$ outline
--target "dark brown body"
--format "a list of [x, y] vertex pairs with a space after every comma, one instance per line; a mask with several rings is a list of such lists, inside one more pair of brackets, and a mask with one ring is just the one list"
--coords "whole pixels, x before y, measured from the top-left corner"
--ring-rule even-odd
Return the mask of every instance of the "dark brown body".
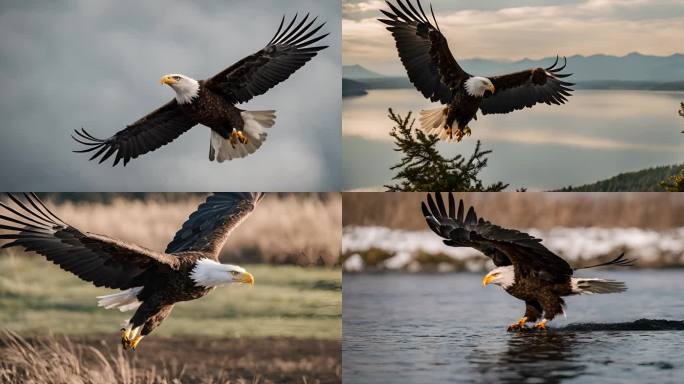
[[515, 273], [515, 283], [505, 290], [510, 294], [526, 303], [526, 309], [525, 316], [529, 322], [536, 322], [544, 313], [544, 318], [550, 321], [557, 315], [563, 313], [564, 301], [560, 296], [568, 296], [573, 294], [571, 290], [570, 281], [570, 275], [555, 281], [540, 275], [538, 272], [526, 272], [530, 274], [536, 274], [539, 276], [522, 276], [522, 273], [527, 273], [516, 268]]
[[193, 300], [203, 297], [214, 289], [197, 286], [190, 276], [197, 260], [208, 257], [204, 253], [189, 253], [177, 254], [180, 264], [172, 268], [165, 265], [158, 265], [155, 270], [150, 270], [146, 283], [137, 297], [142, 303], [138, 308], [130, 321], [134, 328], [143, 325], [141, 335], [146, 335], [153, 331], [171, 312], [176, 302]]
[[463, 91], [463, 86], [461, 89], [456, 91], [448, 106], [446, 128], [452, 128], [455, 121], [459, 130], [463, 130], [474, 117], [476, 120], [476, 114], [480, 106], [482, 99], [481, 97], [475, 97], [470, 95]]
[[242, 110], [236, 107], [223, 97], [207, 88], [204, 81], [199, 81], [200, 86], [198, 95], [191, 103], [179, 104], [181, 110], [189, 116], [195, 121], [210, 128], [214, 131], [218, 133], [224, 138], [228, 139], [233, 129], [243, 130], [244, 126], [244, 122], [241, 115]]

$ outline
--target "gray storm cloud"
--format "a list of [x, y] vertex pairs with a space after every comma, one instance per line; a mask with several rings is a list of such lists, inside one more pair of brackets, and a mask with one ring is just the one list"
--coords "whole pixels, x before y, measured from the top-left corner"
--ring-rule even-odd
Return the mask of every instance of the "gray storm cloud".
[[[0, 6], [0, 113], [2, 120], [0, 147], [0, 190], [69, 191], [195, 191], [218, 190], [320, 191], [340, 190], [340, 86], [340, 9], [338, 1], [303, 0], [283, 2], [266, 0], [189, 2], [160, 0], [94, 2], [81, 0], [65, 2], [3, 2]], [[330, 35], [323, 42], [330, 46], [287, 80], [266, 93], [238, 107], [251, 110], [277, 109], [277, 119], [264, 146], [256, 153], [246, 158], [220, 164], [208, 162], [209, 128], [196, 127], [170, 144], [134, 160], [126, 168], [88, 162], [86, 156], [71, 151], [79, 148], [69, 136], [72, 130], [82, 126], [97, 137], [107, 137], [173, 98], [172, 90], [158, 83], [161, 75], [178, 72], [200, 79], [208, 77], [261, 48], [272, 38], [283, 14], [292, 17], [296, 11], [319, 16]]]

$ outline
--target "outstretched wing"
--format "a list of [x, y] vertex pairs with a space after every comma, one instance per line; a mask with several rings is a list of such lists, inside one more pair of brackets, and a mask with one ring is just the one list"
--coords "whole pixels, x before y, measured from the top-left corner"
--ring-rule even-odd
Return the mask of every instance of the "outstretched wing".
[[190, 251], [205, 252], [218, 261], [218, 255], [229, 234], [251, 213], [263, 196], [263, 193], [232, 193], [217, 193], [209, 196], [188, 219], [167, 246], [166, 253], [176, 253]]
[[108, 139], [99, 139], [94, 137], [82, 128], [74, 131], [76, 135], [71, 137], [79, 143], [85, 145], [86, 149], [73, 151], [80, 153], [94, 152], [89, 160], [99, 159], [100, 164], [116, 153], [113, 166], [116, 166], [122, 159], [124, 167], [132, 159], [166, 145], [198, 123], [182, 112], [175, 99], [135, 122]]
[[283, 31], [285, 17], [281, 21], [280, 26], [271, 41], [261, 50], [244, 58], [206, 81], [205, 86], [223, 95], [226, 99], [235, 104], [245, 102], [254, 97], [262, 94], [286, 79], [327, 46], [311, 46], [315, 43], [327, 36], [327, 33], [316, 35], [325, 23], [313, 27], [317, 17], [307, 23], [309, 16], [308, 13], [296, 26], [292, 28], [297, 19], [296, 15]]
[[552, 276], [568, 276], [573, 274], [573, 270], [567, 262], [549, 250], [541, 244], [541, 240], [520, 231], [503, 228], [477, 217], [473, 207], [470, 207], [464, 217], [464, 200], [460, 200], [457, 209], [452, 193], [448, 194], [448, 212], [440, 193], [435, 193], [435, 199], [428, 193], [427, 203], [421, 202], [421, 208], [429, 227], [437, 234], [444, 239], [446, 245], [458, 247], [472, 247], [491, 257], [496, 266], [515, 265], [519, 270], [530, 271], [546, 271]]
[[448, 104], [452, 98], [451, 90], [460, 87], [465, 80], [470, 77], [459, 65], [451, 53], [446, 39], [440, 31], [431, 6], [430, 8], [435, 25], [431, 24], [422, 7], [420, 0], [417, 1], [418, 9], [408, 0], [406, 6], [402, 0], [397, 0], [398, 7], [387, 1], [392, 12], [381, 11], [390, 19], [379, 19], [393, 35], [400, 58], [412, 83], [424, 96], [432, 101], [438, 101], [444, 104]]
[[24, 194], [25, 203], [13, 195], [8, 195], [16, 207], [0, 202], [0, 229], [6, 230], [0, 234], [0, 239], [8, 239], [12, 241], [3, 245], [2, 248], [21, 247], [28, 251], [35, 252], [42, 255], [65, 270], [94, 285], [117, 289], [126, 289], [144, 285], [147, 270], [152, 267], [165, 265], [173, 268], [177, 263], [177, 257], [156, 252], [101, 235], [83, 232], [65, 223], [54, 214], [33, 194]]
[[519, 72], [500, 76], [489, 77], [495, 88], [494, 94], [483, 99], [481, 103], [480, 108], [483, 114], [502, 114], [533, 106], [538, 103], [553, 104], [559, 105], [565, 103], [573, 90], [569, 87], [575, 84], [560, 80], [571, 75], [559, 73], [566, 67], [567, 62], [564, 57], [563, 66], [557, 67], [558, 61], [558, 56], [553, 65], [547, 68], [534, 68]]

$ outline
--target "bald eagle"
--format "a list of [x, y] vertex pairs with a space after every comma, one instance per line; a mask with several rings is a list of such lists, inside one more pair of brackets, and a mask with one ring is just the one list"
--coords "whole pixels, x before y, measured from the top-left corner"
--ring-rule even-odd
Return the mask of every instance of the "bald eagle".
[[624, 292], [627, 288], [623, 282], [594, 278], [581, 278], [572, 276], [575, 270], [608, 265], [621, 266], [632, 266], [633, 260], [625, 259], [623, 254], [606, 263], [573, 269], [567, 262], [541, 244], [541, 240], [523, 232], [503, 228], [477, 217], [473, 207], [469, 208], [464, 218], [464, 200], [460, 200], [457, 208], [452, 194], [448, 194], [448, 211], [440, 193], [435, 193], [435, 199], [428, 192], [427, 203], [421, 202], [422, 212], [430, 229], [443, 239], [444, 244], [455, 247], [471, 247], [490, 257], [497, 268], [490, 271], [483, 279], [483, 286], [493, 284], [501, 286], [507, 293], [525, 302], [526, 310], [523, 317], [509, 327], [509, 331], [524, 329], [526, 322], [535, 322], [543, 316], [542, 320], [534, 325], [539, 329], [545, 329], [547, 322], [552, 320], [555, 316], [564, 312], [565, 303], [562, 297], [572, 295], [613, 293]]
[[64, 222], [47, 208], [34, 194], [25, 194], [23, 199], [18, 196], [8, 195], [15, 206], [1, 202], [0, 229], [5, 229], [0, 238], [12, 240], [1, 248], [21, 247], [28, 251], [41, 254], [61, 268], [96, 286], [122, 290], [121, 292], [97, 297], [98, 306], [122, 311], [136, 310], [121, 331], [121, 341], [124, 349], [135, 349], [143, 337], [151, 333], [170, 314], [176, 302], [198, 299], [206, 295], [221, 284], [254, 284], [254, 277], [241, 266], [219, 263], [219, 254], [228, 236], [253, 210], [263, 195], [259, 193], [219, 193], [210, 196], [189, 217], [163, 252], [148, 249], [103, 235], [82, 231]]
[[473, 76], [463, 70], [451, 53], [446, 39], [440, 30], [430, 5], [434, 26], [428, 19], [419, 0], [416, 7], [409, 1], [397, 0], [398, 7], [387, 1], [391, 12], [380, 10], [389, 19], [379, 19], [393, 35], [399, 56], [408, 74], [410, 81], [423, 96], [434, 102], [439, 102], [446, 106], [431, 110], [421, 111], [420, 129], [427, 134], [434, 134], [444, 141], [459, 141], [471, 132], [468, 124], [473, 119], [477, 119], [478, 108], [483, 115], [492, 114], [504, 114], [540, 103], [561, 105], [565, 103], [570, 95], [572, 83], [560, 80], [571, 75], [559, 73], [565, 68], [565, 58], [563, 66], [557, 67], [558, 59], [548, 68], [532, 68], [519, 72], [498, 76]]
[[83, 129], [76, 131], [72, 138], [87, 148], [73, 152], [93, 153], [89, 160], [99, 159], [100, 164], [115, 154], [113, 167], [122, 161], [124, 166], [131, 160], [167, 144], [199, 123], [211, 129], [209, 160], [221, 162], [247, 156], [257, 150], [267, 138], [266, 130], [275, 124], [275, 110], [247, 111], [235, 106], [262, 94], [286, 79], [327, 46], [312, 46], [329, 34], [317, 34], [325, 23], [313, 27], [317, 18], [310, 20], [308, 14], [295, 25], [296, 15], [284, 29], [284, 16], [272, 40], [261, 50], [241, 60], [210, 78], [198, 81], [182, 74], [169, 74], [161, 77], [161, 84], [169, 85], [176, 93], [175, 98], [107, 139], [98, 139]]

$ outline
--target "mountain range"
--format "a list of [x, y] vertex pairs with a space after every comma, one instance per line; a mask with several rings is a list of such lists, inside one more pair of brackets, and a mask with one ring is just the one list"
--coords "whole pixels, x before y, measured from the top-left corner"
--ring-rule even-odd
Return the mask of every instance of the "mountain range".
[[[566, 71], [573, 74], [571, 81], [576, 82], [599, 81], [612, 80], [610, 81], [667, 82], [684, 81], [684, 54], [675, 54], [668, 56], [653, 56], [636, 53], [631, 53], [624, 56], [594, 55], [589, 56], [575, 55], [567, 57], [568, 65]], [[483, 75], [493, 75], [512, 72], [532, 67], [546, 67], [551, 65], [556, 57], [548, 57], [543, 59], [526, 59], [515, 61], [480, 59], [467, 59], [459, 60], [459, 64], [469, 73]], [[343, 70], [343, 77], [352, 80], [363, 80], [387, 77], [395, 77], [373, 72], [359, 65], [344, 65]]]

